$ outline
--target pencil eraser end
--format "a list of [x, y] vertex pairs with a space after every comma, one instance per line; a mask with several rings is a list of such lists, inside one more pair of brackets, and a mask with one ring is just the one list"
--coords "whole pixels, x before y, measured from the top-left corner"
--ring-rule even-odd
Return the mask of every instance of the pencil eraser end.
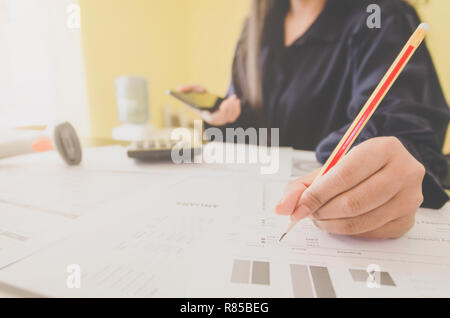
[[418, 28], [423, 29], [428, 32], [429, 30], [429, 25], [426, 23], [421, 23], [418, 27]]

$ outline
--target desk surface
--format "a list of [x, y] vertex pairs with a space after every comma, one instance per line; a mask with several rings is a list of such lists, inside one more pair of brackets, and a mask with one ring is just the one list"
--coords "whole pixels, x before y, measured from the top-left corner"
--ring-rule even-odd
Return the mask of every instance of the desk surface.
[[0, 283], [0, 298], [36, 298], [41, 296], [19, 288], [12, 286], [6, 284]]
[[[0, 282], [0, 298], [33, 298], [40, 297], [39, 295], [14, 286], [3, 283]], [[130, 143], [104, 138], [82, 138], [82, 143], [83, 147], [99, 147], [117, 145], [127, 146]]]
[[[16, 287], [2, 283], [0, 283], [0, 297], [40, 297], [38, 295]], [[85, 147], [96, 147], [112, 145], [116, 145], [118, 144], [123, 145], [124, 143], [112, 141], [107, 139], [87, 139], [82, 141]], [[98, 150], [90, 150], [96, 153]], [[313, 157], [313, 155], [308, 153], [307, 155]], [[87, 155], [89, 152], [87, 150]], [[306, 168], [310, 168], [309, 166]], [[15, 265], [10, 265], [13, 266]]]

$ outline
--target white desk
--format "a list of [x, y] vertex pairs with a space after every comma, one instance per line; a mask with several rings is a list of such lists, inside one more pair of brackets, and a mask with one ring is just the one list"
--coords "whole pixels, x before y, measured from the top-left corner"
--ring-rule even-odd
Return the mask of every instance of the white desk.
[[0, 298], [32, 298], [41, 297], [40, 295], [32, 293], [22, 289], [12, 286], [6, 284], [0, 283]]
[[[138, 164], [132, 160], [126, 157], [125, 148], [120, 149], [120, 145], [125, 146], [127, 143], [99, 139], [97, 140], [86, 140], [82, 143], [90, 148], [84, 150], [82, 167], [67, 168], [56, 153], [52, 153], [34, 154], [21, 157], [7, 159], [0, 162], [0, 168], [13, 169], [11, 175], [15, 173], [14, 168], [19, 173], [24, 170], [28, 172], [22, 173], [22, 178], [20, 182], [27, 184], [28, 188], [24, 192], [33, 193], [26, 178], [26, 173], [45, 173], [47, 171], [52, 171], [52, 166], [59, 173], [70, 173], [71, 177], [77, 176], [77, 171], [83, 173], [85, 169], [107, 173], [111, 171], [136, 172], [142, 172], [148, 174], [147, 178], [155, 178], [153, 172], [157, 176], [161, 173], [166, 173], [169, 175], [175, 175], [180, 172], [190, 174], [201, 174], [206, 175], [219, 171], [219, 175], [223, 172], [225, 175], [227, 168], [222, 165], [213, 167], [205, 166], [204, 168], [198, 169], [191, 165], [185, 166], [176, 166], [170, 163], [164, 164]], [[38, 295], [13, 285], [0, 282], [0, 297], [36, 297]], [[247, 170], [245, 167], [239, 167], [232, 173], [239, 174]], [[93, 191], [92, 187], [90, 190], [86, 189], [86, 191]], [[126, 173], [122, 177], [127, 178]], [[20, 192], [17, 197], [20, 199]], [[104, 147], [110, 145], [116, 146]], [[44, 177], [42, 182], [45, 182]]]
[[[219, 167], [203, 170], [198, 170], [194, 167], [175, 167], [170, 165], [164, 166], [166, 165], [159, 166], [153, 170], [152, 166], [144, 165], [145, 166], [136, 165], [125, 156], [122, 151], [101, 151], [93, 150], [86, 151], [84, 159], [84, 167], [72, 169], [70, 171], [71, 177], [76, 177], [78, 169], [97, 169], [100, 171], [106, 172], [115, 170], [117, 171], [122, 170], [122, 172], [133, 170], [132, 182], [139, 183], [148, 178], [158, 178], [158, 174], [162, 171], [169, 172], [169, 175], [160, 176], [161, 188], [165, 186], [174, 180], [176, 181], [171, 184], [175, 186], [181, 184], [180, 180], [173, 179], [164, 184], [164, 179], [169, 179], [176, 175], [183, 170], [188, 171], [188, 174], [196, 176], [200, 174], [207, 175], [211, 173], [223, 173], [221, 172]], [[13, 168], [28, 169], [27, 171], [36, 171], [40, 169], [48, 169], [48, 167], [56, 166], [61, 168], [62, 164], [58, 160], [57, 156], [52, 156], [47, 154], [39, 157], [39, 162], [26, 158], [7, 161], [0, 164]], [[314, 159], [314, 154], [302, 152], [298, 152], [293, 155], [293, 158], [289, 158], [292, 163], [292, 171], [290, 171], [290, 175], [295, 176], [303, 174], [314, 169], [318, 166]], [[0, 297], [34, 297], [38, 295], [28, 292], [22, 289], [14, 287], [10, 284], [0, 284]], [[19, 267], [22, 271], [32, 267], [34, 267], [26, 261], [33, 260], [33, 258], [29, 258], [12, 265], [8, 268], [13, 269]], [[246, 169], [238, 169], [231, 172], [237, 175], [242, 175]], [[253, 296], [262, 297], [267, 296], [267, 294], [257, 294], [262, 290], [256, 290]], [[120, 179], [126, 180], [130, 176], [126, 173], [119, 175]], [[329, 237], [323, 237], [323, 244], [326, 240], [328, 244], [334, 244]], [[348, 243], [346, 238], [340, 238], [338, 241], [344, 245]], [[63, 278], [64, 271], [63, 270], [57, 282], [61, 282]], [[42, 263], [42, 258], [49, 260], [51, 258], [45, 257], [46, 251], [43, 251], [44, 255], [40, 260]], [[265, 193], [273, 194], [270, 188], [265, 189]], [[404, 245], [397, 245], [397, 250], [402, 250]], [[280, 195], [276, 194], [275, 198], [271, 198], [272, 201], [277, 199]], [[297, 155], [302, 158], [300, 161], [296, 161]], [[279, 188], [278, 184], [274, 189], [274, 193]], [[92, 183], [96, 183], [96, 178], [92, 178]], [[226, 173], [221, 174], [218, 178], [222, 178]], [[348, 270], [341, 273], [348, 275]], [[383, 245], [382, 248], [388, 248], [388, 245]], [[140, 204], [145, 206], [150, 201], [145, 201], [146, 204]], [[420, 238], [417, 234], [413, 239]], [[253, 294], [245, 294], [244, 297], [246, 297]], [[41, 268], [47, 268], [42, 265], [46, 262], [41, 264]], [[223, 182], [227, 180], [224, 179], [219, 179]], [[338, 276], [344, 277], [339, 272]], [[424, 243], [421, 247], [427, 247]], [[16, 286], [24, 286], [23, 284], [19, 284]], [[402, 283], [402, 281], [399, 277], [399, 282]], [[407, 243], [405, 247], [410, 247]], [[204, 283], [208, 283], [207, 278]], [[205, 286], [205, 290], [210, 290]], [[60, 193], [64, 196], [66, 193]], [[57, 261], [56, 258], [51, 261]], [[447, 294], [450, 295], [450, 289]], [[131, 184], [125, 182], [123, 184]], [[287, 277], [279, 277], [283, 279]], [[283, 273], [289, 271], [282, 271]], [[450, 258], [448, 260], [450, 263]]]

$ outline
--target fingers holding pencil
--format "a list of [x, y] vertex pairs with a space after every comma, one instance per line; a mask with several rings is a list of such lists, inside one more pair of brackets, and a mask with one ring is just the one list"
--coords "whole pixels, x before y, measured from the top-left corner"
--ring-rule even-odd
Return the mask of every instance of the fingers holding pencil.
[[[397, 237], [405, 233], [413, 222], [415, 213], [423, 201], [422, 189], [421, 187], [425, 171], [423, 166], [411, 155], [396, 137], [376, 137], [368, 140], [355, 147], [327, 174], [306, 188], [305, 181], [301, 179], [290, 185], [285, 199], [281, 201], [277, 209], [287, 215], [291, 215], [292, 222], [289, 230], [300, 220], [309, 216], [317, 226], [327, 232], [340, 235], [352, 235], [372, 237], [375, 232], [380, 237], [385, 234], [387, 238]], [[292, 193], [298, 188], [297, 197]], [[296, 203], [295, 208], [291, 208], [294, 201]]]
[[[314, 171], [313, 173], [292, 182], [286, 187], [284, 198], [280, 201], [276, 207], [275, 212], [280, 215], [290, 215], [293, 221], [298, 221], [314, 213], [332, 199], [340, 194], [352, 189], [378, 171], [385, 165], [385, 158], [378, 156], [378, 147], [374, 147], [374, 143], [379, 145], [383, 144], [383, 139], [375, 139], [370, 143], [364, 143], [357, 147], [344, 158], [328, 173], [313, 183], [312, 180], [318, 175], [319, 170]], [[364, 169], [357, 169], [354, 164], [364, 165]]]
[[308, 187], [302, 194], [298, 201], [296, 209], [291, 216], [292, 221], [297, 221], [314, 213], [324, 206], [328, 202], [335, 197], [352, 189], [376, 173], [386, 165], [387, 155], [379, 152], [379, 149], [385, 145], [385, 139], [380, 138], [368, 143], [363, 143], [352, 150], [331, 170], [326, 174]]

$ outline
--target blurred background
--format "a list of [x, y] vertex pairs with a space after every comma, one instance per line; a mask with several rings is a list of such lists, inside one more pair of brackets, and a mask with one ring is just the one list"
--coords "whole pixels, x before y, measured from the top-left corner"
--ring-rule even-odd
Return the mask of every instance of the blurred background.
[[[158, 127], [179, 126], [189, 126], [196, 115], [164, 93], [167, 89], [174, 88], [183, 83], [197, 83], [205, 85], [212, 93], [224, 95], [228, 87], [233, 53], [251, 0], [0, 0], [0, 125], [4, 127], [31, 125], [44, 125], [53, 120], [69, 120], [74, 124], [81, 135], [110, 138], [113, 128], [119, 125], [114, 80], [120, 75], [138, 75], [147, 78], [150, 96], [151, 123]], [[448, 40], [450, 1], [446, 0], [410, 1], [417, 8], [423, 20], [430, 24], [431, 30], [427, 43], [432, 53], [447, 99], [450, 97], [450, 44]], [[450, 139], [445, 146], [445, 152], [450, 152]]]

